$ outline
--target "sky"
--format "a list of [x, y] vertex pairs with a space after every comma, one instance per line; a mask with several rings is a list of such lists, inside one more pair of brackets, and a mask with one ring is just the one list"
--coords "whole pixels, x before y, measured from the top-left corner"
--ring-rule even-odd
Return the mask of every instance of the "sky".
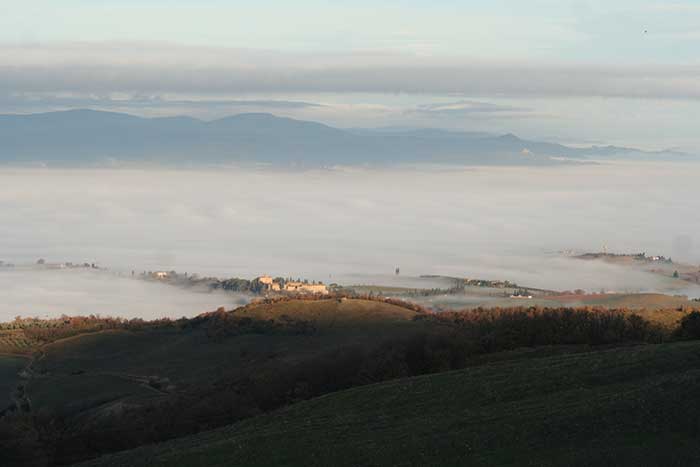
[[323, 1], [317, 0], [241, 2], [237, 1], [149, 0], [0, 0], [0, 113], [24, 113], [80, 107], [100, 108], [144, 115], [187, 114], [206, 119], [248, 111], [266, 111], [285, 116], [315, 120], [342, 127], [417, 126], [500, 132], [572, 143], [602, 142], [659, 149], [671, 147], [700, 152], [700, 140], [694, 121], [700, 107], [700, 1], [619, 0], [449, 1]]

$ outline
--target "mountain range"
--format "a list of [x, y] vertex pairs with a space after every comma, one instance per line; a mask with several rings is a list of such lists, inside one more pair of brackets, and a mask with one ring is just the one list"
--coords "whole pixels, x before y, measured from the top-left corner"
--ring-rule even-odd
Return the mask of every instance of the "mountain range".
[[189, 117], [145, 118], [119, 113], [90, 110], [72, 110], [28, 115], [0, 115], [0, 164], [97, 165], [108, 163], [153, 163], [203, 165], [236, 164], [268, 164], [292, 166], [321, 166], [367, 164], [374, 165], [427, 163], [436, 164], [487, 165], [544, 165], [568, 163], [589, 159], [633, 158], [670, 160], [687, 159], [687, 155], [672, 151], [648, 152], [632, 148], [609, 146], [572, 147], [554, 143], [525, 140], [512, 134], [496, 135], [474, 132], [459, 132], [434, 129], [338, 129], [319, 123], [285, 118], [263, 113], [241, 114], [212, 121], [204, 121]]

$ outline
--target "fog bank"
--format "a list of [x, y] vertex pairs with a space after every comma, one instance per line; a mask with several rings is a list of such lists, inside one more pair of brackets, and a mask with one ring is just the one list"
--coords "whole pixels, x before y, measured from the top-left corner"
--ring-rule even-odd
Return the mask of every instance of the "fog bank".
[[224, 305], [228, 310], [247, 302], [246, 296], [215, 292], [209, 293], [186, 290], [164, 284], [117, 276], [109, 272], [90, 270], [49, 270], [0, 268], [0, 288], [2, 296], [0, 300], [0, 322], [10, 321], [17, 316], [27, 317], [54, 318], [62, 315], [75, 316], [95, 315], [147, 319], [192, 317]]
[[[633, 252], [644, 251], [696, 264], [700, 261], [696, 166], [680, 164], [621, 163], [557, 168], [464, 168], [342, 169], [287, 171], [241, 169], [199, 170], [111, 169], [88, 170], [6, 169], [0, 170], [0, 260], [22, 264], [42, 257], [50, 261], [92, 262], [122, 271], [171, 270], [219, 276], [251, 278], [261, 274], [298, 277], [349, 284], [369, 283], [372, 276], [391, 275], [398, 266], [403, 277], [430, 274], [506, 280], [548, 289], [669, 290], [676, 286], [646, 273], [568, 259], [556, 253], [562, 250]], [[47, 290], [38, 290], [36, 296], [49, 297]], [[206, 301], [196, 311], [208, 308]]]

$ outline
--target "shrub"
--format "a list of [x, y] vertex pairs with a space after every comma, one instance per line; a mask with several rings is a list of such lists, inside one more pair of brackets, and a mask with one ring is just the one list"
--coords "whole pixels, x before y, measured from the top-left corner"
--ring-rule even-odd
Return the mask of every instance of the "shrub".
[[682, 339], [700, 339], [700, 312], [694, 311], [687, 315], [682, 318], [680, 325], [676, 333], [677, 336]]

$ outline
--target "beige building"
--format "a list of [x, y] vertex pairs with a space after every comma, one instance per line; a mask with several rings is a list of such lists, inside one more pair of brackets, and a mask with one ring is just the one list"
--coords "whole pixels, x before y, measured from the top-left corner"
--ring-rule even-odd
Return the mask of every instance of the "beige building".
[[323, 284], [312, 284], [292, 281], [284, 283], [284, 287], [282, 287], [281, 283], [277, 282], [270, 276], [265, 275], [257, 278], [258, 282], [263, 285], [263, 290], [268, 291], [279, 291], [299, 293], [324, 294], [329, 294], [328, 287]]
[[286, 282], [285, 285], [284, 290], [289, 292], [306, 293], [316, 293], [325, 294], [329, 293], [326, 285], [322, 284], [312, 284], [297, 282]]
[[269, 276], [265, 275], [257, 278], [258, 282], [265, 285], [270, 285], [274, 283], [273, 278]]
[[264, 290], [269, 291], [280, 291], [281, 287], [279, 283], [275, 282], [272, 277], [265, 275], [257, 278], [258, 282], [263, 285]]

